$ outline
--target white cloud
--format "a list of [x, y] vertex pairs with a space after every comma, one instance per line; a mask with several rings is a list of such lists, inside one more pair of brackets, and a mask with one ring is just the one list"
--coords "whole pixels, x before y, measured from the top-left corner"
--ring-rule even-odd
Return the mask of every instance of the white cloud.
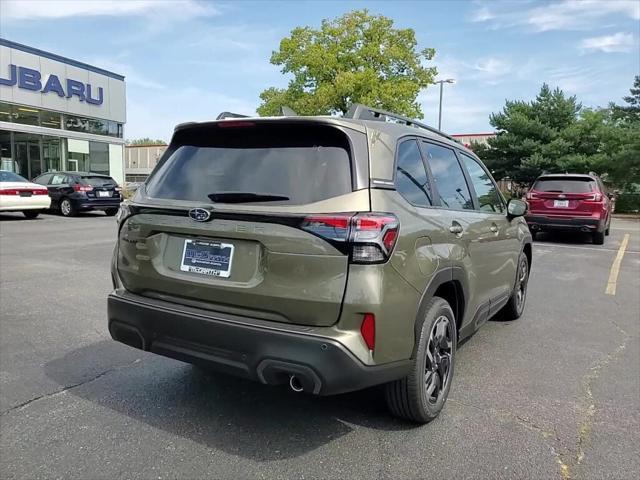
[[619, 32], [615, 34], [588, 38], [583, 39], [580, 43], [580, 48], [584, 51], [601, 51], [606, 53], [619, 52], [630, 52], [635, 45], [634, 36], [630, 33]]
[[452, 78], [457, 80], [481, 82], [490, 85], [494, 85], [504, 80], [506, 76], [512, 72], [513, 68], [511, 62], [504, 58], [496, 56], [488, 56], [479, 58], [473, 63], [465, 61], [449, 56], [443, 56], [442, 58], [436, 57], [434, 63], [438, 71], [438, 79]]
[[636, 0], [565, 0], [523, 9], [523, 2], [508, 2], [492, 3], [491, 11], [486, 4], [480, 4], [470, 17], [472, 22], [486, 22], [493, 28], [528, 27], [531, 31], [541, 32], [555, 30], [577, 30], [589, 28], [598, 25], [606, 16], [619, 15], [638, 20], [640, 16], [640, 2]]
[[16, 20], [49, 19], [72, 17], [103, 16], [127, 16], [164, 15], [175, 14], [178, 19], [215, 15], [219, 12], [211, 4], [192, 0], [155, 1], [151, 0], [96, 0], [92, 1], [68, 0], [0, 0], [0, 15], [4, 21]]
[[507, 75], [512, 71], [512, 67], [510, 63], [504, 59], [496, 57], [485, 57], [477, 60], [474, 66], [476, 73], [475, 77], [485, 81], [490, 84], [495, 84], [500, 82], [502, 78]]
[[90, 59], [87, 63], [100, 66], [100, 67], [125, 76], [125, 80], [128, 86], [137, 86], [146, 89], [158, 90], [166, 88], [164, 85], [139, 73], [135, 68], [128, 64], [119, 61], [100, 57]]

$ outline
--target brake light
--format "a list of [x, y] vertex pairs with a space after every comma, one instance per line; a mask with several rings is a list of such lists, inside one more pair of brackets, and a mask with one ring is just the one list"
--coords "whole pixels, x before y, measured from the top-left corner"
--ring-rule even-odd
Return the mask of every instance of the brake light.
[[595, 193], [584, 200], [591, 201], [599, 202], [602, 201], [602, 195], [599, 193]]
[[234, 128], [251, 127], [255, 125], [255, 123], [253, 122], [245, 121], [241, 121], [225, 120], [218, 123], [218, 127], [223, 128]]
[[74, 191], [77, 192], [89, 192], [93, 190], [93, 187], [88, 185], [74, 184], [73, 187]]
[[33, 195], [48, 195], [48, 189], [18, 188], [4, 188], [0, 190], [0, 195], [19, 195], [22, 193], [30, 193]]
[[361, 333], [362, 337], [368, 348], [372, 351], [375, 349], [375, 318], [374, 314], [370, 313], [365, 313], [361, 326]]
[[365, 264], [382, 263], [388, 260], [397, 240], [399, 228], [399, 220], [393, 214], [379, 213], [359, 213], [357, 214], [314, 215], [306, 217], [301, 224], [302, 229], [333, 242], [348, 243], [352, 263], [361, 263]]
[[528, 192], [526, 195], [526, 199], [529, 200], [537, 198], [537, 194], [533, 192]]

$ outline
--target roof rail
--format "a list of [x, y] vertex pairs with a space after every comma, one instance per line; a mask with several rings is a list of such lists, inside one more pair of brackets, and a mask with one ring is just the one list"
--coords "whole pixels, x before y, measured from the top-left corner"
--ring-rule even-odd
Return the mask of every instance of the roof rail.
[[344, 118], [367, 120], [373, 120], [386, 122], [388, 118], [392, 119], [399, 123], [403, 123], [408, 126], [424, 129], [455, 142], [461, 143], [453, 137], [435, 128], [410, 118], [394, 113], [360, 104], [352, 104], [348, 111], [344, 116]]
[[226, 111], [224, 111], [217, 116], [216, 120], [220, 120], [230, 118], [248, 118], [248, 115], [244, 115]]

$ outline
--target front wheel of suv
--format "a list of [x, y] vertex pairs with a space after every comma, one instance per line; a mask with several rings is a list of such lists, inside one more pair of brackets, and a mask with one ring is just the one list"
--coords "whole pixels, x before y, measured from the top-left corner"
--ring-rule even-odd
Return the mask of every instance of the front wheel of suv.
[[402, 379], [387, 384], [385, 394], [387, 403], [391, 412], [396, 416], [420, 423], [427, 423], [436, 418], [442, 409], [449, 393], [454, 371], [454, 360], [456, 348], [457, 336], [455, 317], [449, 304], [443, 299], [439, 297], [434, 297], [427, 306], [424, 322], [418, 336], [416, 354], [409, 375]]

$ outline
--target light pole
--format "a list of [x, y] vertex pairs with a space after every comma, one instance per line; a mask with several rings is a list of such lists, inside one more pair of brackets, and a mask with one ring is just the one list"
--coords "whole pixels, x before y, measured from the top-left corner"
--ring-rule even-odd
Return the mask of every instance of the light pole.
[[440, 84], [439, 106], [439, 112], [438, 127], [439, 131], [441, 129], [442, 109], [443, 87], [443, 84], [446, 83], [453, 84], [456, 82], [455, 79], [449, 78], [450, 79], [440, 80], [433, 83]]

